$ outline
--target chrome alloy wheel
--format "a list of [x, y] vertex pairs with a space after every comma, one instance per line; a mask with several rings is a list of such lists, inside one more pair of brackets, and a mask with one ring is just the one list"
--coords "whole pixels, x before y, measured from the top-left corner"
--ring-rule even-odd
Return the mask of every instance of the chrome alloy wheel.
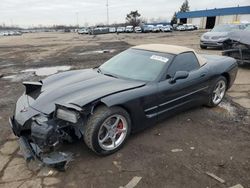
[[120, 146], [122, 144], [126, 137], [128, 130], [128, 124], [126, 118], [121, 115], [116, 114], [109, 117], [104, 121], [99, 130], [98, 137], [98, 142], [101, 148], [105, 150], [113, 150]]
[[219, 104], [222, 100], [225, 94], [226, 90], [226, 84], [224, 80], [220, 80], [216, 85], [216, 86], [213, 92], [213, 99], [212, 97], [213, 102], [215, 105]]

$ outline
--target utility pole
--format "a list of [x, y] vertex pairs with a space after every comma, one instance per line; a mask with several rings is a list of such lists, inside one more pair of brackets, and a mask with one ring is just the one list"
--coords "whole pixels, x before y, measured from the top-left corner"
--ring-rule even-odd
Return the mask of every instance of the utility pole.
[[109, 1], [107, 0], [107, 5], [106, 3], [107, 9], [107, 25], [109, 25]]
[[76, 12], [76, 19], [77, 29], [79, 27], [79, 23], [78, 12]]

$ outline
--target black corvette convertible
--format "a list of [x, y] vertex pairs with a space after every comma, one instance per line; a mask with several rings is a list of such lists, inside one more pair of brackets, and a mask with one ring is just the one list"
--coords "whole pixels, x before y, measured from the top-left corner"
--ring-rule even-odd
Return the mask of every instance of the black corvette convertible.
[[99, 155], [107, 155], [113, 153], [121, 148], [132, 132], [138, 131], [178, 112], [197, 105], [206, 105], [212, 107], [218, 105], [222, 100], [227, 90], [233, 85], [237, 72], [237, 63], [233, 58], [213, 55], [198, 55], [191, 49], [178, 46], [155, 44], [147, 44], [133, 47], [115, 56], [97, 68], [91, 69], [70, 71], [56, 74], [38, 82], [23, 82], [26, 89], [23, 95], [18, 99], [14, 114], [10, 119], [10, 124], [15, 135], [19, 137], [20, 147], [26, 160], [37, 159], [48, 165], [65, 164], [70, 158], [69, 154], [58, 151], [58, 146], [65, 141], [71, 142], [76, 138], [83, 139], [88, 147]]

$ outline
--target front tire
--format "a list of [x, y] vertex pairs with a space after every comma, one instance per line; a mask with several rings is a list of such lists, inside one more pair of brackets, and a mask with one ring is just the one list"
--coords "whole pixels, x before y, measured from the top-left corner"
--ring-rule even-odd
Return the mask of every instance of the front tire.
[[124, 144], [128, 138], [131, 131], [131, 122], [129, 114], [121, 107], [113, 107], [109, 108], [105, 106], [100, 106], [95, 110], [93, 115], [91, 115], [86, 125], [84, 133], [84, 140], [86, 144], [91, 150], [100, 155], [108, 155], [113, 153], [119, 150]]
[[225, 95], [227, 87], [227, 79], [225, 77], [221, 76], [215, 81], [215, 83], [212, 88], [210, 92], [208, 104], [206, 104], [210, 107], [214, 107], [220, 104]]

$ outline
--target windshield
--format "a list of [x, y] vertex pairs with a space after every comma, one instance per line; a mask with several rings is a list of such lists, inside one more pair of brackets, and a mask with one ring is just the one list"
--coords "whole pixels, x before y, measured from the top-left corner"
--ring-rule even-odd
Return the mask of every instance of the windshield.
[[129, 49], [115, 56], [109, 60], [99, 67], [100, 71], [104, 74], [107, 74], [115, 76], [127, 78], [136, 80], [149, 81], [154, 81], [159, 75], [165, 65], [169, 63], [172, 59], [174, 55], [168, 54], [134, 49]]
[[228, 32], [238, 30], [240, 29], [240, 25], [217, 25], [219, 26], [215, 26], [211, 31], [212, 32]]

